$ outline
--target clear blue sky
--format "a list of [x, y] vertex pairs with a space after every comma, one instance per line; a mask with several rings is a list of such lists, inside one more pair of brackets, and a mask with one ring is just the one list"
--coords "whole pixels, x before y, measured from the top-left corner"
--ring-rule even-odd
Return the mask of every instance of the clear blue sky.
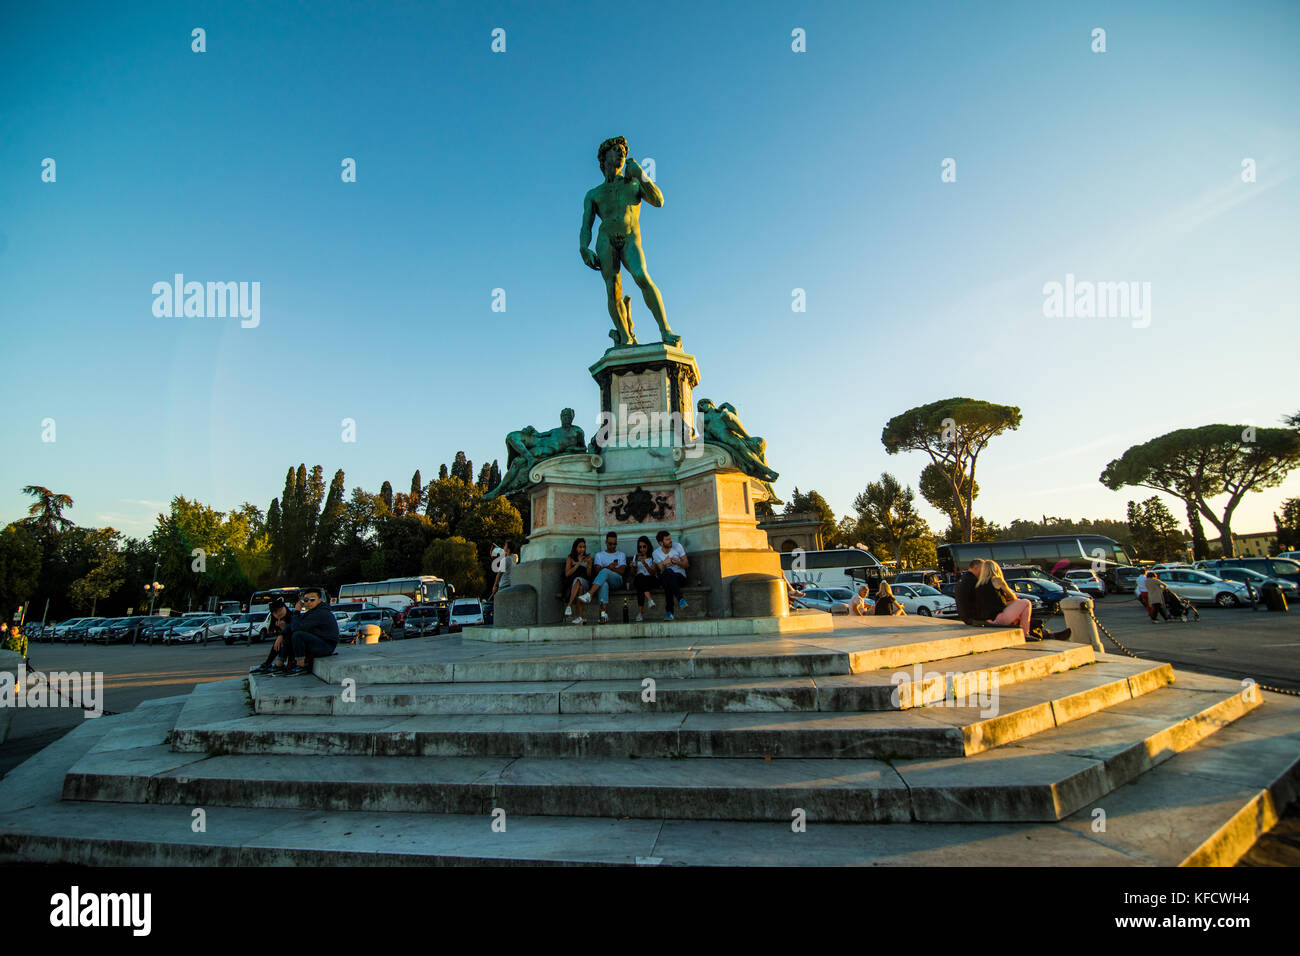
[[[582, 194], [600, 180], [594, 151], [604, 137], [626, 134], [636, 158], [653, 157], [666, 206], [642, 212], [645, 253], [673, 324], [701, 365], [700, 395], [735, 403], [750, 431], [766, 437], [780, 492], [818, 487], [839, 513], [885, 468], [914, 485], [925, 460], [885, 455], [878, 434], [892, 414], [957, 393], [1021, 406], [1023, 428], [991, 445], [980, 466], [980, 513], [998, 522], [1044, 514], [1121, 517], [1129, 492], [1109, 493], [1095, 479], [1129, 445], [1175, 428], [1231, 420], [1271, 425], [1300, 406], [1295, 386], [1300, 292], [1300, 6], [1294, 3], [1008, 4], [977, 3], [321, 4], [261, 3], [6, 4], [0, 14], [0, 314], [8, 372], [1, 385], [0, 517], [12, 521], [26, 510], [19, 486], [39, 483], [74, 497], [73, 519], [142, 535], [175, 493], [225, 509], [278, 496], [290, 463], [345, 468], [349, 486], [405, 488], [417, 466], [428, 479], [461, 448], [477, 465], [504, 454], [503, 435], [527, 423], [551, 428], [567, 404], [590, 431], [599, 399], [586, 368], [609, 344], [602, 286], [577, 256]], [[237, 319], [154, 318], [151, 286], [179, 272], [194, 280], [261, 282], [261, 326], [244, 330]], [[1069, 273], [1086, 280], [1151, 282], [1153, 320], [1044, 318], [1042, 286]], [[1241, 505], [1234, 530], [1265, 530], [1282, 496], [1300, 494], [1300, 476]], [[191, 53], [191, 28], [206, 28], [208, 53]], [[340, 182], [342, 158], [357, 159], [358, 183]], [[957, 183], [939, 182], [944, 157], [957, 159]], [[507, 30], [507, 53], [490, 52], [492, 28]], [[1258, 182], [1241, 183], [1242, 158], [1257, 160]], [[1107, 53], [1090, 51], [1092, 28], [1107, 30]], [[43, 158], [57, 160], [57, 183], [40, 182]], [[341, 419], [356, 419], [357, 443], [341, 442]], [[790, 51], [793, 28], [807, 30], [807, 53]], [[793, 288], [806, 289], [807, 313], [791, 313]], [[654, 328], [641, 301], [632, 303], [639, 329]], [[490, 311], [495, 287], [506, 289], [507, 312]], [[41, 442], [44, 418], [56, 420], [56, 442]]]

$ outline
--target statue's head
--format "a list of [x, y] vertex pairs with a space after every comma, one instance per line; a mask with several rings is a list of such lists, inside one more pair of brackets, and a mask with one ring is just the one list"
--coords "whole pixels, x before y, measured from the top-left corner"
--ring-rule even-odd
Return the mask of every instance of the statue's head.
[[574, 419], [575, 413], [572, 408], [566, 408], [561, 411], [560, 416], [561, 423], [563, 427], [567, 428], [571, 427]]
[[704, 413], [715, 411], [716, 407], [712, 401], [706, 398], [701, 398], [697, 403], [697, 412]]
[[604, 141], [599, 147], [597, 156], [599, 166], [607, 179], [617, 174], [624, 164], [629, 151], [626, 139], [622, 135]]

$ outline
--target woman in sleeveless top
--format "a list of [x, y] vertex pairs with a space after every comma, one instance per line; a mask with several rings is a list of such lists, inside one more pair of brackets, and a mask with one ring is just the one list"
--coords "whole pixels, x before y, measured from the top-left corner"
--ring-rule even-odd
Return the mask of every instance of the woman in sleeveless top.
[[562, 592], [567, 601], [563, 615], [570, 619], [570, 623], [579, 624], [583, 623], [580, 603], [577, 615], [573, 615], [573, 608], [579, 597], [589, 589], [593, 576], [592, 557], [586, 553], [585, 538], [576, 538], [569, 554], [565, 559], [564, 582]]
[[636, 552], [632, 560], [632, 571], [635, 576], [634, 588], [637, 595], [638, 607], [637, 622], [642, 622], [645, 607], [654, 608], [654, 601], [650, 594], [651, 588], [659, 586], [659, 580], [655, 572], [654, 561], [651, 552], [651, 542], [647, 536], [642, 535], [637, 539]]

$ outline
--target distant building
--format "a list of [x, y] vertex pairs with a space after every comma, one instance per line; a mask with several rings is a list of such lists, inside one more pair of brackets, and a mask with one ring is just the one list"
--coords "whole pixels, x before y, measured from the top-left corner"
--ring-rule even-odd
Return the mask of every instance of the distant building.
[[[1277, 535], [1275, 531], [1232, 535], [1236, 557], [1263, 557], [1275, 554], [1278, 549]], [[1210, 557], [1222, 557], [1222, 549], [1218, 538], [1210, 538], [1208, 542]], [[1193, 561], [1192, 543], [1190, 539], [1184, 541], [1184, 552], [1180, 560]]]
[[820, 520], [816, 514], [808, 512], [785, 515], [778, 515], [760, 520], [757, 524], [758, 529], [765, 532], [773, 550], [783, 553], [791, 552], [798, 548], [807, 551], [817, 551], [823, 549]]

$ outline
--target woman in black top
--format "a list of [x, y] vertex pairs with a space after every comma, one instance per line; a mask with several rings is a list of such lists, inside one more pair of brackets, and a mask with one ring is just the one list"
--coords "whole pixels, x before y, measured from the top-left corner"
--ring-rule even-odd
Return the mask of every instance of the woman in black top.
[[581, 608], [577, 616], [573, 616], [573, 607], [579, 596], [588, 590], [593, 576], [592, 558], [586, 551], [585, 538], [576, 538], [573, 544], [569, 555], [565, 560], [564, 581], [562, 593], [567, 599], [564, 616], [571, 619], [571, 623], [582, 623]]
[[654, 559], [651, 553], [652, 546], [648, 537], [643, 535], [637, 539], [636, 551], [631, 564], [632, 571], [635, 576], [634, 588], [637, 595], [638, 607], [637, 622], [642, 622], [645, 606], [654, 607], [654, 602], [650, 594], [652, 588], [660, 586], [660, 581], [654, 570]]
[[883, 616], [892, 615], [903, 616], [907, 613], [894, 595], [888, 582], [882, 581], [879, 586], [875, 605], [874, 614]]

